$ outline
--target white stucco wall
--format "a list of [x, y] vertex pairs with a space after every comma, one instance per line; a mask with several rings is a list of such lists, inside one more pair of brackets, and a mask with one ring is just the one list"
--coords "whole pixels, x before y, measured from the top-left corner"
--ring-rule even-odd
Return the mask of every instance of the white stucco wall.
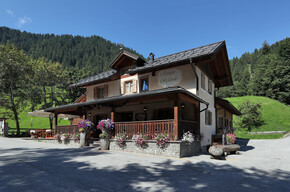
[[[216, 133], [216, 116], [214, 96], [214, 83], [212, 83], [212, 94], [208, 93], [208, 78], [205, 74], [205, 89], [201, 88], [201, 72], [199, 68], [197, 67], [196, 69], [199, 80], [199, 92], [198, 90], [199, 97], [203, 99], [209, 103], [208, 110], [212, 112], [212, 124], [210, 125], [206, 125], [205, 122], [205, 111], [201, 112], [200, 117], [200, 130], [202, 135], [203, 133], [204, 138], [201, 143], [201, 147], [202, 146], [210, 145], [212, 136], [213, 135]], [[205, 104], [201, 104], [200, 106], [200, 110], [202, 110], [206, 108], [206, 106]]]

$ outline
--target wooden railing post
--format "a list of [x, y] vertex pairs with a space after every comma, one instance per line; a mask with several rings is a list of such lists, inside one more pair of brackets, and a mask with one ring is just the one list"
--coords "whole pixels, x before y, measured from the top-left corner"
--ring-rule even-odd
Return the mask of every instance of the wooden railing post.
[[174, 135], [174, 139], [177, 140], [178, 138], [178, 128], [179, 130], [178, 123], [178, 105], [175, 105], [174, 108], [174, 119], [173, 123]]

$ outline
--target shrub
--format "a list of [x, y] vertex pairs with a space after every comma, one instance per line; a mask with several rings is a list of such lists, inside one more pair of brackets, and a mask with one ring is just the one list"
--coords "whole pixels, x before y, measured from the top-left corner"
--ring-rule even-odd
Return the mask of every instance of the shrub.
[[244, 103], [243, 103], [240, 105], [238, 107], [242, 114], [241, 116], [238, 116], [236, 121], [237, 125], [241, 128], [246, 129], [249, 131], [253, 130], [251, 129], [253, 128], [261, 126], [263, 123], [261, 112], [262, 107], [261, 104], [257, 103], [251, 103], [248, 101]]
[[90, 131], [90, 129], [92, 129], [94, 125], [92, 122], [86, 119], [84, 120], [78, 124], [79, 132]]
[[170, 141], [169, 135], [168, 134], [166, 135], [163, 133], [159, 133], [161, 134], [156, 135], [154, 139], [157, 144], [160, 148], [164, 148], [166, 143], [166, 142]]
[[102, 132], [104, 136], [104, 138], [109, 138], [110, 140], [111, 136], [111, 133], [114, 128], [114, 121], [113, 123], [111, 119], [107, 119], [105, 120], [101, 120], [97, 126], [97, 129], [100, 129]]

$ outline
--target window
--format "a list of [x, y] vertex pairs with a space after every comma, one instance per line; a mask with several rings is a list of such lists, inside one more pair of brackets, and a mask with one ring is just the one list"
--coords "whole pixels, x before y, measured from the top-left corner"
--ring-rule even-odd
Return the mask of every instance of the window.
[[133, 85], [132, 81], [127, 81], [129, 82], [125, 82], [125, 93], [132, 93], [133, 91]]
[[223, 126], [223, 117], [218, 117], [218, 128], [222, 128]]
[[134, 79], [134, 80], [123, 82], [121, 82], [121, 94], [136, 93], [137, 91], [137, 79]]
[[149, 91], [149, 82], [148, 78], [142, 78], [144, 79], [140, 79], [140, 83], [139, 88], [140, 88], [139, 92], [144, 92]]
[[206, 110], [205, 113], [205, 124], [207, 125], [211, 125], [212, 123], [212, 112], [208, 110]]
[[95, 87], [94, 92], [94, 98], [103, 98], [107, 97], [107, 94], [108, 88], [106, 84], [105, 86]]
[[208, 77], [208, 93], [211, 94], [212, 94], [212, 82]]
[[205, 91], [205, 75], [202, 71], [201, 73], [201, 89], [202, 87]]

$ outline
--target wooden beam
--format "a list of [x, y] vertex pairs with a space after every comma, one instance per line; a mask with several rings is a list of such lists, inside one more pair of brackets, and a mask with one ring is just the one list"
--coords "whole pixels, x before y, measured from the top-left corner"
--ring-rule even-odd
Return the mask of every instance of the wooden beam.
[[174, 118], [173, 127], [174, 131], [172, 132], [175, 134], [173, 134], [176, 141], [178, 138], [178, 128], [179, 130], [178, 121], [178, 105], [175, 105], [174, 108]]

